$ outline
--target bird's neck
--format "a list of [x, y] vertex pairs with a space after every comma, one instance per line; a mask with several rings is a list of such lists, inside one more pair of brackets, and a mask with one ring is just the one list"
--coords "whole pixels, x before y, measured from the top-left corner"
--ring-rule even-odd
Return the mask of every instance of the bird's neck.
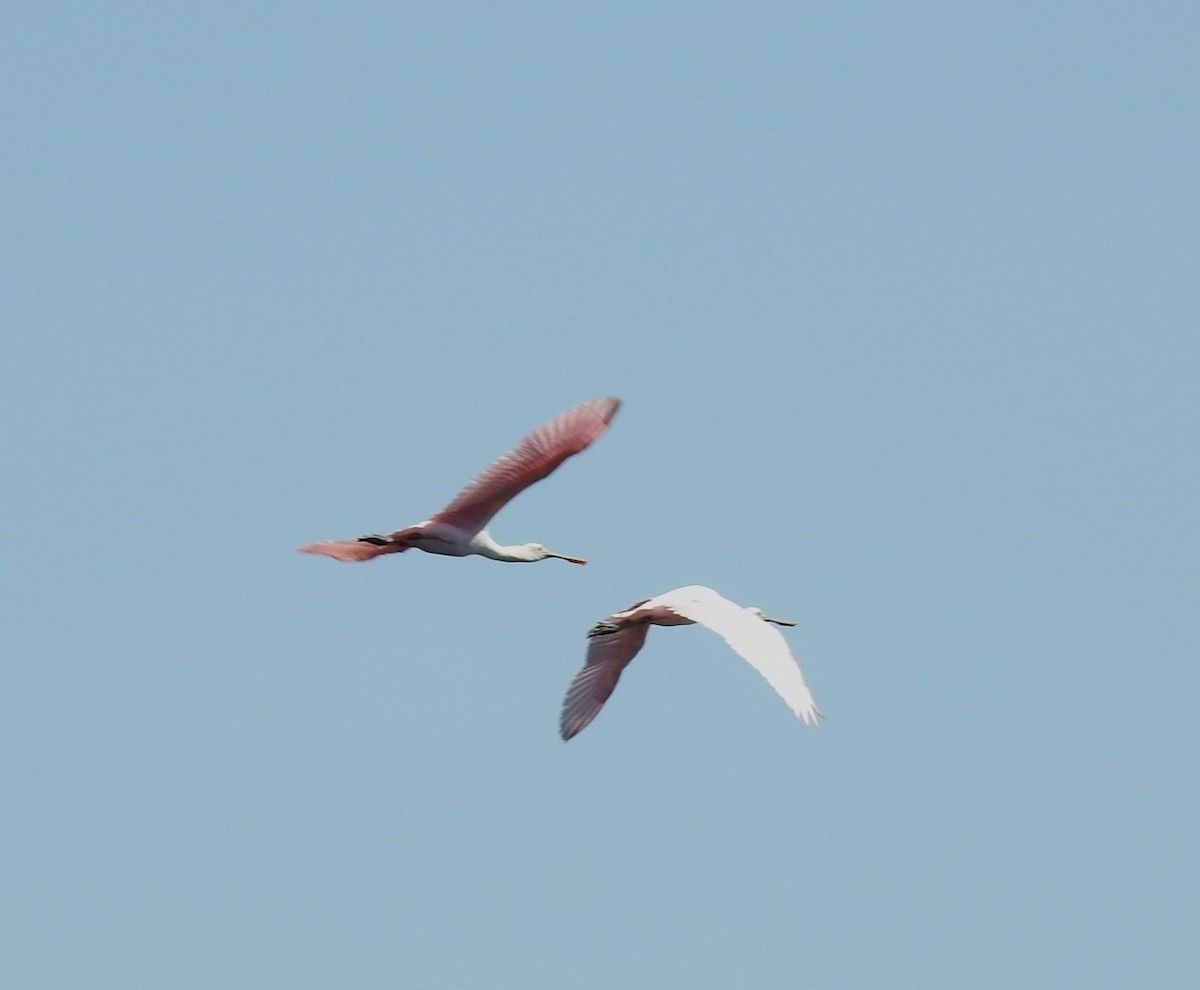
[[506, 562], [533, 562], [538, 559], [530, 548], [524, 545], [500, 545], [484, 530], [477, 534], [473, 541], [476, 553], [494, 560]]

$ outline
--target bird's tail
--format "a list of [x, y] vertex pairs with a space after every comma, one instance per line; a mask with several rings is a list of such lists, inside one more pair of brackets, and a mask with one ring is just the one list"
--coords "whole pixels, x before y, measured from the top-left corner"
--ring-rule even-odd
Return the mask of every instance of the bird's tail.
[[409, 548], [407, 544], [394, 542], [387, 538], [371, 536], [348, 540], [334, 541], [323, 541], [298, 548], [298, 552], [310, 553], [324, 555], [345, 562], [359, 562], [369, 560], [381, 555], [402, 552]]

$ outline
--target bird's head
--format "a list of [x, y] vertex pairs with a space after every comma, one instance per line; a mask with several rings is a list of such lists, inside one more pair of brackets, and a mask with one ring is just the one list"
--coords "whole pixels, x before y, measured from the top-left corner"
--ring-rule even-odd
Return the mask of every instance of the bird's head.
[[541, 544], [537, 543], [527, 543], [524, 548], [531, 554], [531, 561], [537, 561], [549, 558], [562, 559], [574, 564], [583, 565], [588, 562], [584, 559], [560, 554], [551, 551]]
[[777, 619], [767, 615], [760, 609], [756, 607], [748, 607], [746, 610], [766, 622], [773, 623], [778, 625], [792, 627], [796, 625], [795, 621]]

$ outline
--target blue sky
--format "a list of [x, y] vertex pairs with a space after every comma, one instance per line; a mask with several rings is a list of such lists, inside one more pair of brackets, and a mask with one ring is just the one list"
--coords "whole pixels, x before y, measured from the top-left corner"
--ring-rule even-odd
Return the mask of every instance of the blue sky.
[[[1197, 533], [1197, 12], [1192, 4], [336, 4], [247, 3], [190, 8], [14, 3], [1, 16], [0, 101], [4, 122], [1, 394], [7, 516], [0, 777], [5, 984], [38, 987], [752, 987], [1192, 987], [1197, 979]], [[407, 555], [352, 567], [292, 553], [294, 546], [423, 520], [530, 427], [581, 400], [611, 394], [626, 402], [608, 435], [496, 518], [495, 537], [590, 557], [588, 569]], [[594, 621], [635, 600], [693, 582], [799, 622], [787, 635], [828, 720], [809, 730], [714, 637], [698, 629], [656, 630], [598, 721], [567, 746], [556, 737], [557, 710]]]

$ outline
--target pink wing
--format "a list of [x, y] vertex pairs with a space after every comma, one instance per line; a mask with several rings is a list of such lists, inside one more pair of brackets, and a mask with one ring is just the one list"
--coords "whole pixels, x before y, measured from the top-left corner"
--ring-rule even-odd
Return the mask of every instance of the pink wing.
[[472, 533], [482, 529], [499, 510], [524, 489], [547, 476], [569, 457], [583, 450], [604, 433], [620, 405], [620, 399], [610, 397], [583, 403], [542, 424], [527, 435], [516, 448], [497, 459], [467, 485], [432, 521], [448, 524]]
[[378, 545], [363, 539], [324, 541], [298, 548], [298, 552], [303, 552], [324, 555], [345, 562], [360, 562], [385, 554], [402, 552], [409, 547], [401, 545]]
[[580, 732], [594, 719], [614, 690], [623, 671], [644, 645], [649, 627], [647, 621], [627, 625], [613, 632], [603, 632], [604, 623], [591, 630], [585, 666], [576, 675], [568, 688], [560, 717], [560, 735], [567, 741]]
[[403, 552], [411, 547], [406, 537], [421, 532], [418, 525], [394, 532], [390, 537], [374, 536], [366, 536], [355, 539], [334, 541], [322, 541], [298, 548], [298, 552], [303, 552], [324, 555], [345, 562], [359, 562], [369, 560], [381, 555]]

